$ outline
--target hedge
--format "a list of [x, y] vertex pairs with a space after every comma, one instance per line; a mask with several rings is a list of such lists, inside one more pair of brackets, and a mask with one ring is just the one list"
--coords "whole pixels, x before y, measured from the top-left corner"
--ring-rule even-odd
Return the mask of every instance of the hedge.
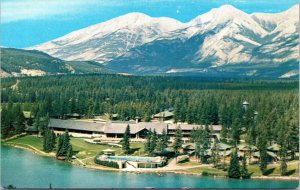
[[95, 158], [94, 161], [96, 164], [105, 166], [119, 169], [119, 166], [117, 162], [109, 161], [97, 160], [99, 159]]

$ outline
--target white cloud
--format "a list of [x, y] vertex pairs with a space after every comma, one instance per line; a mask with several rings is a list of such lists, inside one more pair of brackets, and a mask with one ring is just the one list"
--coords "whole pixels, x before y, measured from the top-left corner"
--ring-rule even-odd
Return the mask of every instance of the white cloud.
[[7, 0], [1, 2], [1, 22], [4, 23], [12, 22], [22, 20], [42, 19], [55, 16], [75, 14], [80, 11], [88, 11], [88, 7], [95, 6], [97, 5], [102, 7], [111, 6], [119, 6], [118, 1], [112, 0], [114, 1], [96, 0], [72, 0], [68, 1], [56, 0]]

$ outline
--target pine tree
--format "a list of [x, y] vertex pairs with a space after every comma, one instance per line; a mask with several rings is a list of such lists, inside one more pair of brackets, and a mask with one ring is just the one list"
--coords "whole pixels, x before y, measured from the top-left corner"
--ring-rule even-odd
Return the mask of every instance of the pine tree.
[[169, 138], [167, 133], [165, 129], [163, 129], [162, 133], [161, 137], [162, 135], [162, 148], [164, 149], [168, 147], [168, 142]]
[[146, 139], [146, 143], [144, 145], [145, 152], [149, 154], [150, 153], [151, 139], [152, 133], [151, 128], [147, 133]]
[[160, 152], [162, 152], [164, 149], [162, 136], [159, 136], [157, 140], [157, 144], [156, 149]]
[[228, 172], [228, 177], [231, 178], [239, 178], [241, 177], [240, 168], [237, 152], [236, 151], [231, 154], [231, 158], [229, 167]]
[[158, 140], [156, 131], [154, 128], [154, 132], [153, 130], [151, 137], [150, 151], [151, 155], [156, 148], [157, 146], [157, 140]]
[[25, 127], [25, 119], [22, 111], [21, 106], [20, 104], [16, 104], [13, 109], [13, 113], [15, 114], [14, 123], [15, 133], [18, 134], [22, 133], [24, 131]]
[[219, 152], [219, 148], [216, 146], [216, 142], [211, 150], [212, 152], [211, 159], [212, 157], [212, 161], [213, 165], [215, 168], [218, 164], [220, 160]]
[[[260, 156], [260, 169], [263, 174], [266, 171], [268, 163], [267, 152], [267, 140], [266, 136], [267, 138], [266, 130], [261, 129], [261, 130], [258, 136], [257, 141], [257, 146], [259, 150]], [[261, 128], [262, 128], [262, 126], [258, 126]]]
[[183, 138], [182, 132], [180, 127], [177, 127], [175, 132], [174, 139], [174, 143], [173, 147], [176, 155], [178, 154], [181, 147], [183, 143], [182, 137]]
[[281, 161], [280, 167], [281, 175], [281, 176], [285, 176], [287, 171], [287, 166], [286, 159], [284, 156]]
[[62, 151], [63, 141], [63, 135], [59, 135], [58, 138], [58, 142], [56, 152], [56, 157], [58, 157], [62, 155]]
[[267, 154], [266, 149], [263, 149], [259, 151], [260, 153], [260, 169], [263, 174], [264, 174], [267, 168], [268, 162], [267, 158]]
[[55, 138], [56, 138], [54, 133], [53, 130], [47, 129], [46, 130], [43, 137], [43, 150], [46, 152], [51, 152], [54, 148], [56, 143]]
[[250, 178], [250, 175], [248, 171], [246, 160], [246, 156], [244, 154], [243, 158], [241, 172], [241, 176], [243, 179], [247, 179]]
[[66, 157], [70, 148], [70, 146], [73, 146], [70, 143], [70, 137], [67, 130], [66, 130], [64, 134], [59, 136], [57, 148], [57, 151], [56, 156], [59, 157], [59, 156]]
[[51, 145], [51, 150], [54, 150], [56, 143], [56, 136], [53, 130], [52, 128], [50, 133], [51, 135], [51, 141], [50, 139]]
[[130, 129], [129, 125], [127, 125], [122, 141], [122, 149], [127, 155], [130, 151]]
[[73, 154], [73, 150], [71, 145], [69, 145], [66, 156], [66, 158], [69, 162], [72, 158]]

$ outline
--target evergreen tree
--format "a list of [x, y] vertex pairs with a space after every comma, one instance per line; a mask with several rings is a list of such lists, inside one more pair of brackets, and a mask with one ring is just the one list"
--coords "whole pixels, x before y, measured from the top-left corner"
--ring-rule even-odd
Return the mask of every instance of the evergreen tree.
[[49, 129], [48, 128], [45, 132], [44, 136], [43, 137], [43, 149], [45, 152], [49, 152], [52, 150], [51, 141], [50, 143], [52, 136], [52, 134], [51, 134]]
[[56, 152], [56, 157], [58, 157], [62, 155], [62, 151], [63, 141], [63, 135], [59, 135], [58, 138], [58, 142]]
[[267, 140], [266, 136], [267, 138], [266, 130], [261, 129], [261, 130], [258, 136], [257, 141], [257, 146], [259, 150], [260, 156], [260, 169], [262, 172], [263, 174], [266, 171], [268, 163], [267, 152]]
[[168, 142], [169, 138], [167, 133], [165, 129], [163, 129], [161, 137], [162, 139], [162, 149], [164, 149], [168, 147]]
[[220, 160], [219, 149], [217, 145], [216, 147], [216, 142], [211, 150], [212, 154], [211, 153], [212, 164], [213, 162], [213, 167], [216, 167], [218, 164]]
[[66, 158], [69, 162], [72, 158], [73, 154], [73, 150], [71, 145], [69, 145], [66, 156]]
[[12, 105], [8, 105], [6, 108], [6, 106], [2, 106], [1, 117], [1, 135], [2, 139], [8, 138], [14, 134], [13, 122], [13, 118], [12, 111], [11, 109]]
[[122, 149], [127, 155], [130, 151], [130, 129], [129, 125], [127, 125], [122, 141]]
[[15, 121], [13, 125], [15, 129], [15, 134], [19, 134], [23, 132], [25, 129], [25, 119], [22, 111], [21, 106], [20, 104], [16, 104], [13, 109], [13, 112], [15, 116], [14, 121], [15, 119]]
[[146, 143], [144, 145], [145, 152], [149, 154], [150, 152], [151, 142], [151, 138], [152, 134], [151, 129], [147, 132], [146, 141]]
[[57, 151], [56, 155], [57, 157], [61, 156], [67, 158], [68, 151], [73, 147], [72, 146], [70, 142], [70, 137], [67, 130], [66, 130], [64, 134], [60, 135], [58, 140]]
[[46, 130], [43, 137], [43, 150], [46, 152], [50, 152], [54, 150], [56, 142], [56, 136], [53, 130], [52, 129], [50, 130], [51, 129], [46, 129]]
[[287, 166], [286, 159], [284, 156], [281, 161], [280, 167], [281, 175], [281, 176], [285, 176], [287, 171]]
[[208, 163], [207, 158], [207, 152], [210, 147], [210, 131], [207, 125], [206, 125], [204, 129], [203, 128], [199, 128], [191, 132], [191, 138], [195, 143], [195, 150], [196, 154], [200, 159], [202, 163]]
[[250, 175], [248, 171], [246, 160], [246, 156], [244, 154], [243, 158], [241, 171], [240, 174], [241, 172], [241, 176], [243, 179], [247, 179], [250, 178]]
[[180, 127], [177, 127], [175, 132], [174, 139], [174, 143], [173, 147], [176, 155], [178, 154], [181, 147], [183, 143], [182, 137], [183, 138], [182, 132]]
[[260, 166], [259, 164], [261, 172], [264, 174], [267, 168], [268, 162], [267, 158], [267, 154], [266, 149], [263, 149], [259, 151], [260, 153]]
[[231, 158], [229, 167], [228, 172], [228, 177], [231, 178], [239, 178], [241, 177], [240, 168], [237, 152], [236, 151], [231, 154]]
[[162, 152], [164, 149], [162, 136], [158, 136], [156, 149], [160, 152]]
[[158, 140], [156, 131], [154, 128], [154, 132], [153, 130], [151, 137], [151, 141], [149, 150], [151, 154], [152, 154], [155, 149], [156, 149], [157, 145], [157, 140]]

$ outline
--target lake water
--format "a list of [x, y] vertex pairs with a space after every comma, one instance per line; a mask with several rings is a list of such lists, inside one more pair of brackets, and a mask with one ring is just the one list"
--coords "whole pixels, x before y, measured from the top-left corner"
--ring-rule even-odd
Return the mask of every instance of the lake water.
[[166, 174], [162, 177], [160, 177], [154, 174], [140, 174], [116, 172], [111, 172], [87, 169], [78, 167], [50, 158], [39, 156], [24, 150], [1, 145], [1, 187], [11, 184], [19, 188], [49, 188], [49, 183], [54, 188], [119, 188], [142, 188], [146, 187], [167, 188], [180, 188], [184, 187], [195, 188], [296, 188], [298, 185], [298, 181], [258, 180], [251, 179], [247, 180], [241, 180], [221, 178], [204, 177], [184, 175]]

